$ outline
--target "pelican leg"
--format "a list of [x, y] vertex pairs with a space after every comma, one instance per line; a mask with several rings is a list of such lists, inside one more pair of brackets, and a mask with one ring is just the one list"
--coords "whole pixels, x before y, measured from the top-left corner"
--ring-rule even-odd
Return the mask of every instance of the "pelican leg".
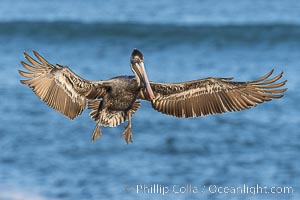
[[100, 120], [99, 120], [96, 125], [93, 132], [91, 139], [94, 141], [95, 141], [100, 137], [102, 136], [101, 128], [100, 127], [101, 125]]
[[132, 137], [132, 133], [131, 118], [131, 114], [129, 111], [128, 116], [128, 123], [126, 127], [125, 125], [125, 129], [123, 133], [122, 132], [122, 137], [124, 138], [127, 143], [128, 145], [128, 143], [133, 141]]

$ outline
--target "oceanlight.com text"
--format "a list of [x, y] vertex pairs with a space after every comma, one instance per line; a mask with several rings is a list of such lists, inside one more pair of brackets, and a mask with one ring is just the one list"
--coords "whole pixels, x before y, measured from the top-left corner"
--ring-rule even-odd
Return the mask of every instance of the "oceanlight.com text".
[[292, 186], [266, 186], [257, 184], [255, 185], [250, 185], [244, 184], [240, 186], [224, 186], [212, 184], [208, 185], [184, 184], [183, 185], [177, 184], [171, 185], [157, 184], [138, 184], [133, 187], [127, 187], [127, 190], [131, 189], [137, 194], [156, 194], [160, 195], [177, 194], [200, 194], [204, 193], [217, 194], [243, 194], [248, 195], [271, 194], [291, 194], [294, 192]]
[[215, 193], [220, 194], [250, 194], [254, 195], [259, 194], [289, 194], [293, 193], [293, 187], [289, 186], [273, 186], [269, 187], [265, 186], [261, 186], [258, 184], [257, 184], [254, 186], [249, 186], [245, 184], [241, 185], [243, 186], [225, 186], [211, 185], [208, 187], [208, 191], [213, 194]]

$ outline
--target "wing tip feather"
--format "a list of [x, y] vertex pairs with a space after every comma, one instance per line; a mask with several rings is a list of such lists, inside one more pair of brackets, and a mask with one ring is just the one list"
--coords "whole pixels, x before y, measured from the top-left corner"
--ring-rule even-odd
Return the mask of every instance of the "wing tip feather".
[[49, 62], [38, 53], [37, 51], [33, 50], [33, 53], [39, 61], [46, 65], [49, 65]]
[[20, 83], [23, 84], [27, 85], [26, 81], [28, 80], [20, 80]]

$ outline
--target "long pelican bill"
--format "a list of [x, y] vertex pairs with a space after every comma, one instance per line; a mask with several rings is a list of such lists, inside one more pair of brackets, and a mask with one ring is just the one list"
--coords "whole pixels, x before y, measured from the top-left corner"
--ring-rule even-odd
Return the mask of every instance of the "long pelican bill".
[[155, 97], [154, 94], [149, 82], [147, 74], [145, 70], [144, 63], [142, 62], [136, 62], [135, 65], [137, 68], [137, 73], [140, 75], [141, 79], [145, 85], [150, 98], [152, 101]]

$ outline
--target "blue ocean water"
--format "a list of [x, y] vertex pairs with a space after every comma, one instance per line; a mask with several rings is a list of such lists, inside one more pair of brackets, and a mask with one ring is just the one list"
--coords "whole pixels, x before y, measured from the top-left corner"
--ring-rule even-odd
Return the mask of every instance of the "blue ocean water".
[[[2, 0], [0, 4], [0, 121], [0, 200], [29, 200], [139, 199], [300, 199], [299, 130], [300, 126], [299, 107], [300, 95], [297, 87], [300, 83], [300, 2], [296, 0], [281, 1], [277, 0], [227, 1], [206, 0], [202, 1], [163, 0], [142, 2], [109, 0], [105, 1], [57, 1], [16, 1]], [[17, 72], [24, 53], [35, 49], [51, 62], [69, 66], [75, 72], [86, 79], [95, 80], [108, 79], [117, 75], [132, 74], [129, 65], [129, 57], [133, 48], [138, 48], [144, 53], [147, 72], [151, 81], [171, 82], [191, 80], [210, 76], [221, 77], [235, 77], [235, 80], [244, 81], [255, 79], [274, 68], [276, 73], [283, 71], [288, 89], [284, 98], [268, 102], [246, 111], [189, 119], [179, 119], [161, 114], [152, 109], [148, 102], [142, 102], [142, 106], [133, 118], [134, 143], [127, 145], [120, 135], [124, 127], [103, 128], [103, 136], [95, 143], [89, 139], [95, 124], [86, 111], [72, 122], [40, 101], [30, 89], [19, 83], [21, 77]], [[225, 192], [224, 187], [245, 187], [252, 188], [245, 192]], [[261, 193], [252, 190], [256, 186], [269, 188]], [[170, 191], [163, 196], [161, 188], [166, 188]], [[292, 188], [292, 192], [283, 192], [284, 187]], [[269, 192], [272, 187], [278, 190], [274, 193]]]

